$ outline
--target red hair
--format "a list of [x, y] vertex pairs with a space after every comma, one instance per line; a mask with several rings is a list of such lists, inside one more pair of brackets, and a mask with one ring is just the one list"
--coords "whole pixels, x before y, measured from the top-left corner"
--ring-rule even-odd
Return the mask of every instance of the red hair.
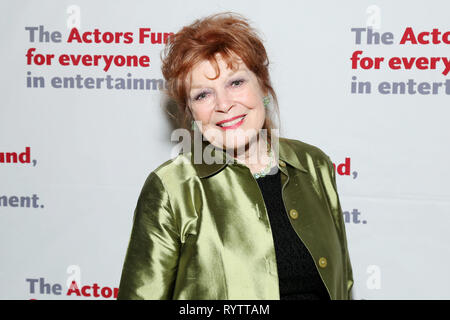
[[[278, 103], [276, 95], [271, 83], [268, 69], [269, 62], [265, 48], [256, 30], [251, 27], [247, 19], [237, 13], [225, 12], [211, 15], [204, 18], [195, 20], [192, 24], [185, 26], [178, 32], [170, 36], [164, 50], [164, 57], [161, 57], [162, 63], [162, 73], [167, 82], [166, 86], [168, 96], [176, 102], [181, 116], [177, 117], [182, 127], [189, 128], [192, 117], [187, 107], [189, 91], [187, 77], [194, 66], [200, 62], [207, 60], [216, 68], [216, 78], [220, 76], [220, 71], [215, 55], [220, 54], [230, 69], [235, 69], [234, 58], [236, 54], [256, 76], [262, 90], [271, 94], [275, 110], [278, 114]], [[268, 129], [274, 128], [267, 111], [263, 128]], [[270, 140], [270, 129], [267, 134]]]

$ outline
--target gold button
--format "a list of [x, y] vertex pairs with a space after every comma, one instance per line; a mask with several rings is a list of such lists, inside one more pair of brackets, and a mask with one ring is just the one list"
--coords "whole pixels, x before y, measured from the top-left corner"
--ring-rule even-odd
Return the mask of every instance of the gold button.
[[298, 218], [298, 214], [297, 210], [293, 209], [292, 208], [289, 212], [289, 214], [292, 219], [296, 219]]
[[319, 265], [321, 268], [325, 268], [327, 265], [327, 259], [325, 257], [321, 257], [319, 260]]
[[280, 160], [279, 159], [279, 164], [281, 167], [285, 167], [286, 165], [284, 161]]

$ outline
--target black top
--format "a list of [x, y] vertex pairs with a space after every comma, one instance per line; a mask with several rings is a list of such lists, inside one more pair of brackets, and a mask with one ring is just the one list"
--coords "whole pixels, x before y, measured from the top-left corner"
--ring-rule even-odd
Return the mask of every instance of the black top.
[[275, 166], [269, 174], [256, 180], [261, 190], [270, 220], [276, 255], [281, 300], [320, 300], [324, 299], [329, 300], [329, 296], [315, 265], [312, 257], [292, 226], [284, 206], [282, 198], [281, 181], [280, 170]]

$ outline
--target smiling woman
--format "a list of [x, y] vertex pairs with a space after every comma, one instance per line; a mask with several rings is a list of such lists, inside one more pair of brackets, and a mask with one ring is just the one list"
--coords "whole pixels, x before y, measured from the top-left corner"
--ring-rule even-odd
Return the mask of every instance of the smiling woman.
[[[273, 114], [266, 114], [262, 128], [267, 129], [269, 142], [271, 135], [271, 129], [278, 127], [273, 123], [278, 116], [278, 99], [271, 83], [268, 69], [269, 60], [265, 49], [256, 30], [250, 27], [247, 20], [241, 16], [234, 15], [223, 16], [219, 15], [195, 21], [192, 25], [182, 28], [177, 34], [173, 35], [164, 52], [162, 72], [168, 83], [168, 93], [177, 103], [180, 113], [181, 127], [190, 128], [192, 120], [201, 120], [194, 117], [194, 109], [198, 110], [200, 106], [211, 105], [215, 102], [226, 103], [231, 101], [222, 101], [222, 99], [234, 99], [228, 93], [249, 93], [249, 91], [261, 91], [252, 93], [253, 97], [257, 94], [271, 97]], [[244, 92], [239, 88], [244, 87]], [[259, 106], [253, 103], [253, 107]]]
[[179, 106], [178, 118], [180, 125], [194, 131], [194, 147], [197, 137], [201, 138], [201, 155], [212, 145], [218, 162], [196, 161], [198, 150], [189, 150], [162, 164], [149, 175], [140, 193], [133, 219], [133, 226], [119, 288], [118, 299], [281, 299], [291, 300], [350, 299], [353, 280], [342, 212], [336, 187], [335, 172], [330, 158], [319, 148], [297, 140], [279, 137], [272, 115], [278, 113], [277, 97], [272, 87], [268, 71], [269, 61], [260, 37], [243, 16], [229, 12], [208, 16], [184, 27], [169, 40], [164, 52], [162, 71], [167, 83], [167, 93]]
[[[212, 143], [220, 148], [233, 149], [243, 149], [249, 142], [255, 138], [259, 130], [263, 128], [266, 116], [262, 98], [268, 94], [260, 87], [257, 76], [250, 70], [240, 58], [234, 57], [236, 62], [235, 69], [227, 71], [227, 65], [221, 55], [217, 54], [215, 58], [218, 62], [219, 74], [215, 75], [215, 70], [213, 64], [207, 60], [200, 63], [194, 67], [189, 75], [190, 83], [187, 89], [190, 93], [188, 97], [188, 108], [194, 119], [199, 122], [202, 134]], [[241, 154], [237, 154], [237, 158], [245, 161], [245, 157]]]

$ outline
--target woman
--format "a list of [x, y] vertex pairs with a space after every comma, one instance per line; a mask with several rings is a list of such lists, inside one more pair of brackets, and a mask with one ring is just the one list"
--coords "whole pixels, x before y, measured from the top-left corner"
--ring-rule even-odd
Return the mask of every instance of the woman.
[[277, 98], [270, 81], [266, 51], [256, 32], [243, 17], [230, 13], [208, 16], [185, 27], [171, 38], [166, 47], [162, 68], [163, 74], [168, 83], [168, 93], [176, 101], [181, 113], [178, 118], [185, 124], [192, 123], [194, 136], [203, 138], [199, 148], [193, 148], [164, 163], [151, 173], [145, 182], [136, 207], [132, 231], [119, 288], [118, 299], [350, 299], [353, 282], [344, 224], [336, 186], [334, 169], [329, 157], [318, 148], [296, 140], [279, 138], [271, 117], [277, 108]]

